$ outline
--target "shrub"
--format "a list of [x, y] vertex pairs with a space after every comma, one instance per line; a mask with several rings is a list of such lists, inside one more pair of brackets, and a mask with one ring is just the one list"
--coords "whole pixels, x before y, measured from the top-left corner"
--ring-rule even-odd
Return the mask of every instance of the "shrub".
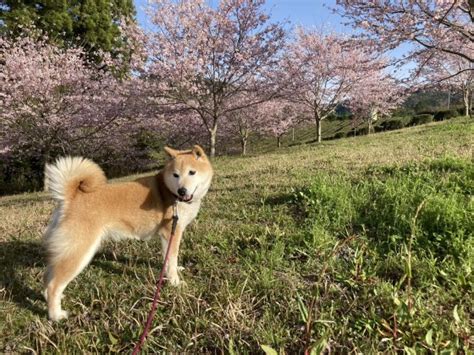
[[434, 121], [441, 121], [452, 118], [458, 116], [458, 111], [454, 109], [449, 109], [451, 110], [444, 110], [437, 112], [434, 116]]
[[423, 110], [415, 113], [418, 115], [423, 114], [428, 114], [433, 115], [438, 111], [432, 110]]
[[433, 121], [433, 115], [429, 114], [420, 114], [413, 117], [410, 123], [410, 125], [417, 125], [429, 123]]
[[346, 137], [346, 133], [342, 131], [339, 132], [338, 132], [334, 135], [334, 139], [338, 139]]
[[[466, 110], [464, 106], [460, 106], [462, 107], [457, 108], [457, 110], [456, 110], [458, 114], [458, 116], [465, 116]], [[473, 111], [472, 113], [472, 109], [470, 112], [470, 115], [472, 115]]]
[[24, 157], [19, 157], [19, 159], [15, 159], [16, 157], [8, 159], [4, 157], [0, 157], [0, 195], [9, 194], [34, 190], [40, 190], [42, 187], [42, 182], [43, 178], [42, 174], [44, 167], [41, 162], [35, 159], [24, 159]]
[[416, 114], [414, 109], [412, 108], [403, 107], [399, 107], [392, 112], [392, 116], [397, 117], [403, 116], [407, 116], [411, 117]]
[[403, 128], [405, 125], [402, 119], [392, 119], [382, 123], [380, 126], [383, 127], [384, 130], [394, 130]]
[[[65, 155], [61, 150], [57, 148], [46, 151], [34, 146], [34, 142], [29, 142], [7, 152], [7, 154], [0, 154], [0, 195], [12, 194], [29, 191], [38, 191], [43, 189], [44, 169], [46, 163], [52, 162], [58, 157]], [[151, 138], [145, 135], [131, 136], [129, 142], [122, 140], [125, 146], [129, 148], [130, 154], [126, 154], [122, 151], [110, 146], [106, 145], [95, 151], [89, 150], [85, 147], [84, 149], [72, 149], [68, 151], [68, 155], [76, 155], [88, 157], [98, 163], [105, 172], [108, 178], [126, 175], [154, 168], [155, 161], [150, 158], [151, 149], [146, 145], [149, 144], [154, 148], [158, 141], [151, 142]], [[129, 157], [133, 155], [133, 160]]]
[[367, 135], [368, 133], [368, 127], [361, 127], [356, 130], [356, 135], [360, 136], [361, 135]]

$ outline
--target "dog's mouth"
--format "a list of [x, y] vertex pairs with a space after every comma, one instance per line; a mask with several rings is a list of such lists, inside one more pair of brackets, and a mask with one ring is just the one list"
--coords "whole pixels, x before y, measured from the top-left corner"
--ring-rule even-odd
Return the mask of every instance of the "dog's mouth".
[[185, 202], [187, 203], [191, 202], [193, 198], [193, 193], [192, 195], [178, 196], [178, 200], [181, 202]]

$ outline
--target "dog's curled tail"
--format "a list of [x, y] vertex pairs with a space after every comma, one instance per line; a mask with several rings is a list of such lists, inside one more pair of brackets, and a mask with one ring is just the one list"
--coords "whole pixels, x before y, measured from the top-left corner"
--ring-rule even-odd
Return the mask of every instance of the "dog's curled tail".
[[46, 164], [45, 169], [45, 180], [44, 182], [45, 190], [50, 192], [53, 198], [61, 202], [70, 201], [75, 197], [78, 191], [85, 192], [91, 192], [107, 182], [106, 176], [101, 168], [97, 164], [90, 160], [80, 157], [60, 157], [52, 164]]

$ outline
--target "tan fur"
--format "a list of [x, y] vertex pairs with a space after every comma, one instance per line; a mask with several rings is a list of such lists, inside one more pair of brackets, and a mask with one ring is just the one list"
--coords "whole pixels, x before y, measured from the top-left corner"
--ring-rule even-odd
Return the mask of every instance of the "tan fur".
[[[47, 166], [45, 170], [45, 185], [59, 203], [45, 235], [45, 243], [49, 256], [47, 270], [44, 277], [45, 289], [44, 293], [47, 300], [49, 317], [53, 320], [59, 320], [67, 317], [67, 313], [61, 309], [61, 296], [68, 283], [74, 279], [91, 260], [104, 238], [123, 238], [146, 239], [158, 233], [162, 239], [162, 244], [165, 249], [171, 230], [173, 208], [179, 188], [186, 188], [188, 192], [183, 198], [192, 200], [178, 203], [179, 218], [178, 227], [170, 251], [170, 257], [167, 270], [167, 277], [173, 285], [179, 284], [177, 260], [180, 242], [184, 229], [197, 215], [201, 201], [207, 192], [214, 172], [209, 161], [201, 147], [195, 146], [192, 150], [179, 151], [169, 148], [165, 149], [171, 158], [162, 171], [156, 175], [138, 179], [132, 182], [113, 184], [108, 184], [102, 170], [92, 161], [81, 158], [60, 158], [55, 164]], [[190, 171], [196, 173], [191, 176]]]

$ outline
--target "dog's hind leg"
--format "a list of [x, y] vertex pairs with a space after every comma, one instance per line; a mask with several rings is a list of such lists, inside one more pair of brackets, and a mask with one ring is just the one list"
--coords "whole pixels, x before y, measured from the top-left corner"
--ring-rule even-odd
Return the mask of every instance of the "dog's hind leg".
[[60, 235], [52, 235], [48, 246], [51, 255], [49, 264], [44, 279], [46, 288], [44, 293], [48, 303], [48, 314], [50, 319], [56, 321], [67, 318], [67, 312], [61, 309], [61, 300], [63, 292], [67, 285], [87, 266], [97, 250], [100, 244], [101, 237], [99, 233], [95, 233], [92, 238], [78, 234], [72, 235], [68, 235], [54, 231]]

